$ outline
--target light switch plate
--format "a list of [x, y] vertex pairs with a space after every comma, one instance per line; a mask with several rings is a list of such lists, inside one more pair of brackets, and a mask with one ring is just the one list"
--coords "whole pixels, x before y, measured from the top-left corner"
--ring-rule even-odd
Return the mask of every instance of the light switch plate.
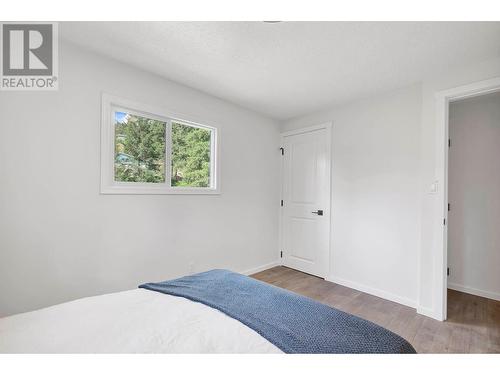
[[438, 188], [439, 184], [438, 181], [434, 181], [430, 186], [429, 191], [430, 194], [436, 194], [438, 192]]

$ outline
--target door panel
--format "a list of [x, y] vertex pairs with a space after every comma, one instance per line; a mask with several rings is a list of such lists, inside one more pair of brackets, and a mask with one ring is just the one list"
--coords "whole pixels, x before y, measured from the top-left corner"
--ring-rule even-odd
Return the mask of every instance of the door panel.
[[309, 243], [307, 239], [311, 238], [316, 236], [315, 229], [316, 224], [313, 219], [305, 218], [290, 218], [291, 226], [291, 238], [289, 244], [289, 248], [290, 256], [299, 260], [306, 261], [311, 263], [315, 261], [314, 260], [310, 251], [309, 250]]
[[[326, 127], [284, 136], [283, 189], [284, 204], [282, 211], [282, 229], [283, 265], [322, 277], [326, 277], [329, 269], [330, 217], [330, 129]], [[317, 210], [323, 210], [323, 215], [316, 214]]]
[[293, 142], [289, 147], [290, 151], [291, 185], [291, 200], [296, 203], [314, 203], [316, 189], [315, 182], [317, 173], [315, 159], [316, 161], [316, 148], [314, 143], [306, 142], [299, 142], [295, 144]]

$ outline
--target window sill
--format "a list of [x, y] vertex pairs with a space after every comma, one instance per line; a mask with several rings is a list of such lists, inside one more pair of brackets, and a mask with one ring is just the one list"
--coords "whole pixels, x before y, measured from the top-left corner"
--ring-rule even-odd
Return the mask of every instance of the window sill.
[[141, 187], [123, 186], [116, 185], [112, 186], [101, 187], [100, 193], [103, 195], [220, 195], [220, 189], [204, 188], [191, 188], [187, 187], [167, 188], [163, 186], [159, 187]]

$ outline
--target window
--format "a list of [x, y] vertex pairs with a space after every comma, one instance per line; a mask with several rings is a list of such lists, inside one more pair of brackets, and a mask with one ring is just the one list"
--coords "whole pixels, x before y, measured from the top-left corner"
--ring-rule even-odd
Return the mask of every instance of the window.
[[216, 174], [216, 153], [217, 133], [216, 128], [199, 124], [162, 111], [103, 94], [102, 108], [101, 151], [101, 192], [108, 194], [207, 194], [218, 193]]

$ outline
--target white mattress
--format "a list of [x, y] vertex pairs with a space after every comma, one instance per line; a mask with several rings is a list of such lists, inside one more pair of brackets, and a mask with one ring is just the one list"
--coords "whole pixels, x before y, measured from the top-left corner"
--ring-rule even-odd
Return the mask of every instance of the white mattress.
[[279, 349], [250, 328], [218, 311], [207, 306], [181, 298], [143, 289], [135, 289], [128, 291], [81, 299], [32, 312], [20, 314], [0, 319], [0, 353], [282, 353]]

